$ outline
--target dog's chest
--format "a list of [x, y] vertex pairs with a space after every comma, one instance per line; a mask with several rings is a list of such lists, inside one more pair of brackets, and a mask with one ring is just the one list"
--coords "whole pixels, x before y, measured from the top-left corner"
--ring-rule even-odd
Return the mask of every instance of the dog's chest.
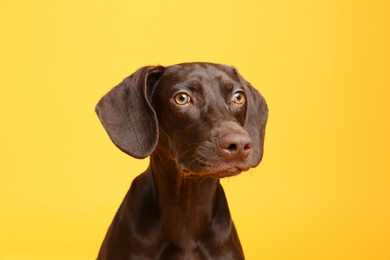
[[195, 247], [190, 249], [180, 248], [175, 246], [171, 244], [167, 244], [161, 252], [161, 255], [156, 259], [185, 260], [201, 260], [222, 259], [229, 260], [238, 259], [233, 257], [234, 254], [228, 249], [221, 254], [217, 256], [215, 251], [210, 253], [205, 246], [199, 245]]

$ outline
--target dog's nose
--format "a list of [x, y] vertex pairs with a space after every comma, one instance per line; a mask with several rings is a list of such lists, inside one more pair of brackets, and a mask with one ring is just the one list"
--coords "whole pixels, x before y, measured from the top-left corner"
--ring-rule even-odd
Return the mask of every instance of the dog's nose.
[[250, 150], [252, 146], [252, 141], [250, 137], [246, 134], [242, 133], [230, 133], [225, 135], [220, 138], [220, 149], [222, 153], [227, 159], [231, 160], [238, 159], [243, 160], [247, 158], [249, 154]]

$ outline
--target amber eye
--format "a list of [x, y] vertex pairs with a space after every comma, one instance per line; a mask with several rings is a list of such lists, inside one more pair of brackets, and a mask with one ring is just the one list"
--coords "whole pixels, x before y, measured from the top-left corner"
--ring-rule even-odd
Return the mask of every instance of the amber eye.
[[237, 104], [242, 104], [244, 102], [245, 98], [243, 93], [239, 92], [238, 92], [234, 94], [233, 97], [233, 102]]
[[189, 103], [190, 99], [190, 98], [187, 94], [181, 93], [177, 94], [174, 98], [175, 102], [180, 105], [184, 105], [188, 103]]

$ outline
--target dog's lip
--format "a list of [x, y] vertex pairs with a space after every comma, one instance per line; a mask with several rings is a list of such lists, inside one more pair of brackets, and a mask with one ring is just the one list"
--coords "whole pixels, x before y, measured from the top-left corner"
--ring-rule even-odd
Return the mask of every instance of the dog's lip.
[[244, 170], [236, 166], [217, 169], [213, 171], [198, 172], [194, 172], [183, 166], [180, 167], [180, 172], [186, 177], [208, 177], [221, 178], [234, 176], [239, 174]]
[[182, 174], [186, 176], [189, 176], [193, 173], [191, 171], [186, 168], [182, 166], [181, 168], [180, 166], [180, 170]]

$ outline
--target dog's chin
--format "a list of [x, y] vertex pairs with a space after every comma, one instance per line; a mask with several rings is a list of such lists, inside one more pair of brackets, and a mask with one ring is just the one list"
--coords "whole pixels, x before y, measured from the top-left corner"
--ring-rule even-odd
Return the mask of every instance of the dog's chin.
[[183, 166], [181, 166], [179, 170], [184, 177], [189, 178], [210, 177], [217, 179], [219, 179], [227, 177], [235, 176], [239, 174], [243, 171], [245, 171], [249, 169], [249, 167], [241, 167], [237, 166], [227, 167], [214, 168], [214, 167], [198, 169], [197, 171], [191, 170]]

